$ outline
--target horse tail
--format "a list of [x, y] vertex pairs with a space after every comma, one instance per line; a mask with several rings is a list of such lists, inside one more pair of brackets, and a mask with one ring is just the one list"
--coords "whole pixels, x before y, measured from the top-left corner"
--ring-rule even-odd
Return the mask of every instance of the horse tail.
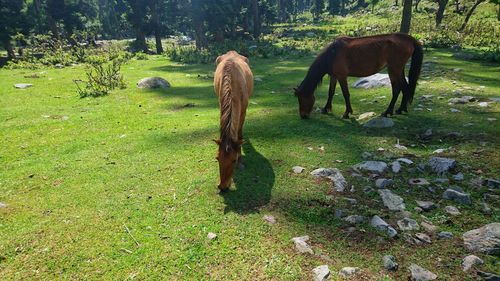
[[423, 59], [423, 49], [421, 45], [418, 41], [414, 40], [414, 50], [412, 55], [408, 81], [409, 96], [409, 100], [408, 101], [410, 105], [412, 103], [416, 88], [417, 83], [421, 70]]
[[235, 117], [239, 118], [239, 113], [233, 114], [233, 102], [232, 75], [232, 71], [235, 63], [231, 60], [226, 60], [223, 70], [222, 84], [221, 107], [221, 140], [228, 140], [227, 137], [233, 140], [237, 139], [237, 129]]

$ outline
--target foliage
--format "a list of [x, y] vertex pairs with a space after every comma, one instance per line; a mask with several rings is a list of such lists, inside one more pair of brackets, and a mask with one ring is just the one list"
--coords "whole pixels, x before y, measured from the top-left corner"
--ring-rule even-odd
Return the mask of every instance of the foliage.
[[112, 90], [116, 88], [125, 88], [126, 86], [124, 82], [123, 75], [119, 72], [124, 61], [123, 57], [114, 57], [109, 63], [106, 58], [101, 56], [92, 56], [89, 58], [93, 61], [89, 63], [85, 73], [87, 78], [87, 81], [79, 80], [73, 80], [77, 86], [77, 92], [81, 98], [90, 97], [97, 97], [107, 95]]

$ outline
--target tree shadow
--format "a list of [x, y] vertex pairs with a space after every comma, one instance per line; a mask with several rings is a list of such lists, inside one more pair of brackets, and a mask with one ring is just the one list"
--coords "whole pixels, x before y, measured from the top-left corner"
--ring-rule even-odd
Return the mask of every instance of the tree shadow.
[[234, 211], [239, 214], [245, 214], [257, 212], [259, 208], [269, 203], [271, 199], [271, 193], [275, 180], [275, 176], [272, 165], [269, 160], [257, 151], [248, 139], [243, 145], [244, 155], [242, 159], [245, 167], [236, 171], [233, 179], [237, 189], [221, 193], [224, 199], [226, 206], [223, 213]]

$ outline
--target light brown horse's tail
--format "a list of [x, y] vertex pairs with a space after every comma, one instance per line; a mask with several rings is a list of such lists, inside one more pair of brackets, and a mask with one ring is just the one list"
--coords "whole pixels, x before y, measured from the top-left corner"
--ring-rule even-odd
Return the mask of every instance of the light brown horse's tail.
[[226, 142], [225, 137], [229, 136], [233, 141], [237, 140], [237, 134], [238, 130], [237, 125], [239, 122], [239, 116], [240, 116], [238, 108], [233, 105], [232, 73], [233, 72], [234, 62], [231, 60], [226, 60], [223, 71], [222, 83], [221, 88], [222, 92], [221, 99], [221, 118], [220, 122], [221, 130], [221, 139]]
[[408, 79], [409, 95], [408, 103], [410, 104], [412, 103], [416, 88], [417, 83], [421, 70], [423, 59], [423, 49], [421, 45], [418, 41], [414, 40], [414, 50], [412, 56]]

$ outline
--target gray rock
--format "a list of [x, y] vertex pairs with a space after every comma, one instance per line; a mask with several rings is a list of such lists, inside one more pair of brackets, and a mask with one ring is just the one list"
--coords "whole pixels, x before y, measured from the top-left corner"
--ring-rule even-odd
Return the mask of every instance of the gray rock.
[[210, 231], [207, 235], [207, 239], [210, 240], [214, 240], [217, 236], [215, 233], [211, 232]]
[[478, 272], [477, 270], [478, 276], [482, 277], [483, 280], [488, 281], [500, 281], [500, 275], [499, 275], [492, 273], [482, 271], [478, 270]]
[[453, 234], [451, 232], [443, 231], [441, 232], [439, 232], [437, 236], [439, 237], [437, 238], [444, 239], [451, 239], [453, 238]]
[[471, 203], [471, 201], [470, 194], [463, 193], [459, 191], [449, 188], [443, 193], [443, 198], [447, 200], [451, 200], [458, 203], [470, 205]]
[[395, 237], [397, 235], [397, 231], [395, 229], [382, 219], [378, 216], [376, 215], [374, 216], [373, 216], [370, 223], [372, 227], [373, 227], [380, 231], [387, 233], [387, 235], [391, 238]]
[[405, 158], [400, 158], [396, 159], [396, 161], [409, 165], [413, 164], [414, 162], [412, 160]]
[[461, 181], [465, 178], [464, 177], [463, 173], [460, 172], [452, 176], [453, 180], [457, 181]]
[[411, 178], [413, 179], [409, 179], [408, 181], [410, 185], [421, 186], [431, 185], [430, 184], [425, 178]]
[[394, 211], [401, 211], [405, 210], [405, 206], [404, 201], [401, 197], [391, 192], [390, 190], [386, 189], [379, 189], [378, 192], [382, 199], [383, 203], [389, 210]]
[[500, 189], [500, 181], [495, 179], [486, 179], [484, 182], [484, 184], [488, 187], [496, 189]]
[[276, 220], [274, 216], [270, 215], [264, 215], [263, 218], [263, 220], [270, 224], [275, 224], [276, 222]]
[[477, 265], [481, 265], [485, 262], [483, 260], [478, 257], [474, 255], [467, 255], [462, 261], [462, 268], [464, 272], [466, 272], [470, 270], [473, 267]]
[[454, 206], [446, 206], [445, 208], [445, 212], [453, 216], [456, 216], [461, 214], [459, 210]]
[[446, 178], [437, 178], [433, 180], [433, 182], [439, 184], [447, 183], [450, 181]]
[[350, 276], [354, 274], [360, 270], [358, 267], [345, 267], [341, 269], [340, 274], [341, 275], [344, 277], [346, 277]]
[[480, 205], [481, 208], [480, 211], [485, 214], [491, 214], [492, 211], [488, 204], [484, 202], [481, 202]]
[[451, 104], [465, 104], [477, 100], [474, 97], [470, 96], [462, 96], [464, 97], [452, 98], [447, 101]]
[[411, 264], [409, 268], [411, 275], [411, 280], [416, 281], [426, 281], [433, 280], [437, 279], [437, 275], [415, 264]]
[[330, 275], [330, 271], [328, 266], [326, 265], [322, 265], [313, 269], [312, 274], [313, 272], [313, 280], [316, 281], [322, 281], [327, 280]]
[[33, 86], [32, 84], [26, 83], [17, 83], [19, 84], [15, 84], [14, 87], [18, 89], [25, 89]]
[[500, 253], [500, 223], [490, 223], [480, 228], [469, 231], [463, 234], [464, 245], [467, 250], [471, 252], [479, 252], [489, 254], [496, 254]]
[[363, 152], [361, 155], [362, 158], [364, 159], [368, 159], [374, 156], [372, 155], [374, 154], [367, 152]]
[[137, 87], [143, 89], [148, 89], [165, 88], [169, 88], [171, 87], [170, 83], [166, 80], [160, 77], [148, 77], [142, 79], [137, 82]]
[[344, 199], [352, 205], [356, 205], [357, 204], [357, 200], [353, 198], [351, 198], [345, 197]]
[[370, 76], [361, 78], [352, 84], [352, 87], [357, 88], [369, 89], [373, 88], [382, 87], [386, 87], [391, 86], [390, 78], [389, 78], [388, 74], [385, 74], [377, 73]]
[[383, 189], [388, 187], [392, 186], [393, 182], [393, 180], [392, 179], [380, 178], [375, 181], [375, 184], [378, 189], [379, 188]]
[[410, 231], [419, 230], [420, 228], [420, 227], [416, 221], [410, 218], [404, 218], [402, 219], [397, 221], [398, 226], [400, 230], [405, 231]]
[[483, 196], [484, 200], [494, 202], [500, 202], [500, 196], [498, 195], [493, 194], [489, 193], [485, 193]]
[[333, 168], [333, 173], [330, 175], [326, 177], [331, 180], [333, 188], [338, 192], [342, 192], [346, 189], [348, 184], [345, 178], [339, 170], [335, 168]]
[[438, 229], [439, 228], [434, 225], [428, 222], [421, 222], [420, 226], [424, 229], [427, 233], [434, 234], [437, 232]]
[[425, 243], [429, 244], [431, 243], [431, 239], [430, 238], [427, 234], [423, 233], [416, 233], [415, 236], [417, 239]]
[[0, 202], [0, 210], [2, 208], [6, 208], [7, 206], [8, 205], [2, 202]]
[[352, 225], [363, 223], [365, 221], [365, 217], [364, 216], [356, 215], [349, 215], [351, 216], [347, 216], [344, 220], [345, 221]]
[[383, 258], [383, 260], [384, 268], [389, 271], [397, 271], [399, 266], [400, 265], [396, 262], [396, 258], [394, 256], [390, 255], [385, 255]]
[[307, 236], [296, 237], [292, 238], [292, 240], [295, 244], [295, 246], [296, 250], [300, 253], [306, 253], [313, 254], [313, 251], [307, 242], [310, 238], [306, 235]]
[[385, 172], [388, 168], [387, 164], [385, 162], [379, 161], [365, 161], [361, 163], [354, 166], [356, 169], [367, 172], [376, 173], [380, 174]]
[[358, 118], [355, 120], [359, 121], [362, 121], [370, 118], [376, 116], [376, 113], [374, 112], [365, 112], [367, 113], [360, 114]]
[[310, 173], [310, 174], [315, 177], [327, 177], [332, 175], [335, 173], [334, 169], [330, 168], [319, 168], [314, 170]]
[[338, 218], [342, 218], [346, 216], [346, 211], [343, 209], [335, 209], [335, 217]]
[[399, 161], [394, 161], [393, 163], [392, 161], [391, 168], [393, 173], [399, 173], [401, 170], [401, 165]]
[[455, 167], [456, 167], [456, 161], [455, 159], [440, 157], [432, 157], [429, 161], [428, 163], [431, 167], [433, 171], [440, 175], [442, 175], [449, 171], [451, 169]]
[[300, 166], [294, 166], [293, 168], [292, 166], [292, 170], [295, 174], [299, 174], [301, 173], [306, 169]]
[[421, 208], [425, 211], [428, 211], [434, 209], [436, 207], [435, 203], [434, 203], [430, 201], [422, 201], [416, 200], [417, 206]]
[[396, 124], [394, 122], [391, 118], [383, 117], [378, 117], [370, 120], [366, 123], [364, 125], [365, 128], [387, 128], [392, 127]]

